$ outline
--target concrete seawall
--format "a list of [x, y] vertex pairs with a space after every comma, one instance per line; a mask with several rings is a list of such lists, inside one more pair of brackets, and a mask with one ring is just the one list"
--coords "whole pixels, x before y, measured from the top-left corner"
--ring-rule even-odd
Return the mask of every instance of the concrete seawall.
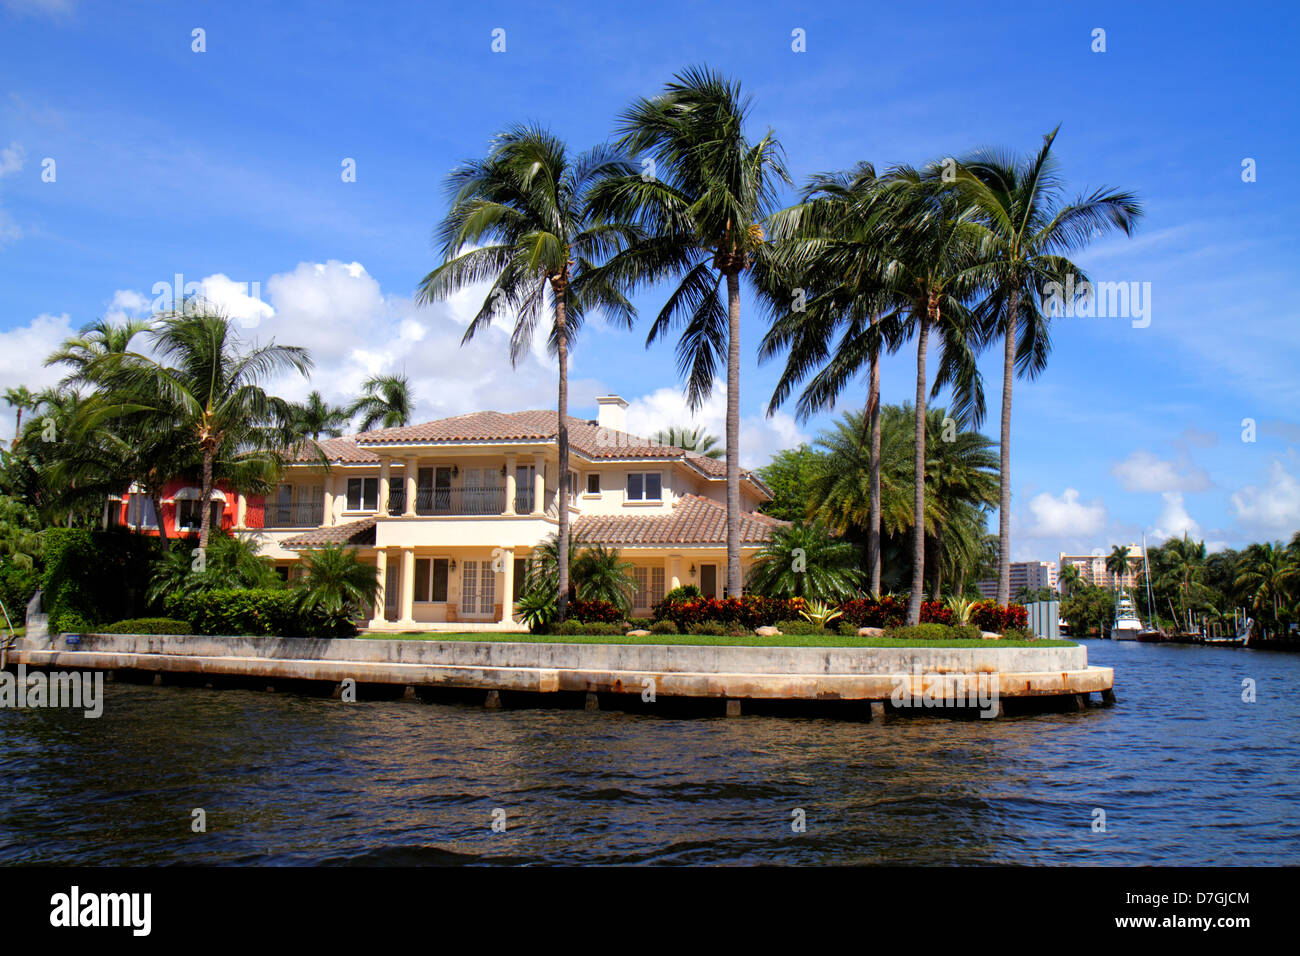
[[919, 696], [943, 679], [981, 680], [1003, 698], [1063, 698], [1071, 708], [1083, 706], [1094, 691], [1111, 700], [1113, 669], [1088, 666], [1085, 647], [873, 648], [766, 647], [525, 643], [477, 641], [329, 640], [293, 638], [121, 635], [90, 634], [19, 642], [10, 660], [30, 666], [307, 681], [399, 685], [409, 688], [455, 688], [487, 691], [490, 701], [502, 692], [538, 694], [569, 693], [636, 695], [650, 689], [659, 697], [727, 699], [729, 713], [739, 712], [739, 701], [865, 701], [877, 714], [901, 684]]

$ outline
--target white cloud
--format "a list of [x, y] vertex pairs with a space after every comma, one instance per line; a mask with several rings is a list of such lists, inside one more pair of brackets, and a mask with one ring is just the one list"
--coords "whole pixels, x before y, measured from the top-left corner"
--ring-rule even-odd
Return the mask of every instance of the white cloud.
[[1186, 534], [1196, 539], [1200, 534], [1200, 526], [1189, 514], [1185, 506], [1182, 493], [1174, 491], [1162, 493], [1164, 505], [1152, 531], [1154, 540], [1166, 540], [1170, 538], [1181, 537]]
[[1126, 490], [1140, 492], [1193, 492], [1202, 491], [1209, 487], [1208, 475], [1202, 470], [1188, 463], [1163, 459], [1152, 453], [1144, 450], [1136, 450], [1127, 459], [1115, 463], [1111, 470]]
[[1230, 496], [1231, 508], [1241, 526], [1251, 534], [1272, 537], [1288, 537], [1300, 528], [1300, 482], [1280, 459], [1274, 459], [1270, 464], [1265, 482], [1261, 485], [1252, 485], [1244, 487]]
[[26, 153], [21, 144], [15, 141], [8, 146], [0, 150], [0, 177], [21, 171], [24, 164]]
[[[0, 332], [0, 395], [6, 389], [24, 385], [33, 392], [55, 385], [64, 374], [65, 368], [43, 366], [43, 360], [75, 332], [69, 314], [60, 315], [42, 314], [26, 325]], [[13, 438], [14, 417], [10, 409], [0, 403], [0, 436], [7, 441]], [[4, 415], [7, 410], [12, 414]]]
[[199, 284], [201, 296], [246, 329], [255, 328], [274, 314], [274, 310], [257, 296], [257, 287], [247, 282], [236, 282], [223, 274], [219, 273], [203, 279]]
[[[690, 412], [683, 388], [668, 385], [646, 395], [628, 399], [627, 426], [630, 433], [648, 437], [658, 431], [675, 425], [690, 428], [701, 428], [708, 433], [717, 436], [720, 445], [725, 444], [726, 388], [722, 379], [716, 379], [712, 393], [698, 410]], [[741, 465], [746, 468], [760, 467], [766, 464], [774, 453], [809, 440], [790, 415], [779, 413], [768, 419], [761, 403], [753, 416], [742, 415], [740, 425]]]
[[1102, 532], [1107, 522], [1107, 509], [1100, 498], [1086, 503], [1079, 500], [1080, 494], [1076, 489], [1068, 488], [1058, 497], [1045, 491], [1031, 499], [1028, 504], [1030, 519], [1025, 532], [1027, 536], [1037, 538], [1090, 538]]

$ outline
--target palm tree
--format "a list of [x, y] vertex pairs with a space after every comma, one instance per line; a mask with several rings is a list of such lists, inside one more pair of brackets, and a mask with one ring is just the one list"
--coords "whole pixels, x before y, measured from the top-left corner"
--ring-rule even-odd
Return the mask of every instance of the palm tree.
[[851, 597], [861, 585], [862, 575], [857, 566], [857, 551], [851, 543], [832, 537], [824, 523], [818, 520], [774, 528], [767, 544], [756, 555], [749, 574], [749, 586], [758, 593], [768, 596], [798, 597], [837, 602]]
[[277, 465], [276, 432], [270, 425], [275, 402], [257, 383], [279, 372], [294, 370], [306, 376], [313, 363], [305, 349], [272, 343], [241, 351], [230, 319], [203, 303], [189, 302], [180, 310], [159, 315], [149, 335], [160, 361], [135, 352], [104, 354], [93, 361], [84, 372], [87, 378], [128, 398], [122, 406], [136, 412], [142, 406], [170, 417], [191, 448], [196, 448], [201, 462], [200, 547], [207, 550], [211, 527], [211, 507], [215, 468], [221, 459], [243, 464], [263, 476]]
[[363, 382], [362, 393], [344, 412], [348, 420], [360, 414], [361, 420], [358, 431], [366, 432], [377, 427], [386, 428], [404, 427], [409, 423], [414, 402], [409, 377], [403, 375], [375, 375]]
[[1033, 378], [1044, 369], [1050, 348], [1049, 319], [1045, 314], [1039, 291], [1052, 282], [1064, 286], [1069, 275], [1086, 282], [1084, 271], [1064, 256], [1083, 247], [1090, 239], [1116, 227], [1129, 236], [1143, 211], [1133, 193], [1100, 189], [1071, 203], [1065, 202], [1051, 150], [1059, 127], [1045, 136], [1037, 154], [1022, 159], [994, 149], [975, 152], [958, 166], [956, 189], [976, 208], [983, 231], [984, 255], [982, 278], [988, 295], [980, 307], [982, 325], [989, 336], [1001, 336], [1004, 345], [1000, 448], [998, 604], [1008, 604], [1010, 593], [1010, 431], [1013, 380], [1017, 374]]
[[975, 292], [974, 276], [980, 257], [971, 210], [942, 181], [942, 166], [934, 163], [923, 172], [904, 166], [890, 172], [888, 185], [898, 205], [895, 214], [897, 236], [886, 271], [892, 300], [902, 302], [894, 315], [885, 317], [917, 335], [914, 457], [912, 578], [908, 614], [909, 625], [919, 623], [924, 584], [927, 363], [930, 335], [936, 335], [940, 346], [940, 361], [933, 392], [952, 384], [954, 420], [977, 427], [983, 415], [983, 392], [972, 349], [976, 336], [965, 305]]
[[321, 434], [331, 437], [339, 437], [353, 416], [348, 409], [331, 405], [325, 401], [319, 391], [313, 390], [304, 403], [290, 406], [292, 417], [291, 428], [299, 437], [309, 437], [314, 441], [319, 441]]
[[927, 510], [930, 537], [933, 545], [932, 600], [939, 600], [945, 570], [955, 575], [976, 562], [985, 534], [986, 508], [996, 502], [998, 465], [991, 440], [982, 434], [967, 430], [954, 433], [949, 441], [943, 433], [945, 409], [931, 407], [927, 412], [926, 442], [927, 446], [926, 493], [933, 506]]
[[10, 407], [15, 409], [16, 415], [14, 438], [11, 443], [11, 450], [17, 447], [20, 440], [23, 412], [36, 407], [36, 396], [25, 387], [21, 386], [6, 388], [4, 395], [5, 401]]
[[1067, 564], [1060, 569], [1058, 577], [1058, 588], [1068, 595], [1073, 593], [1080, 583], [1082, 579], [1081, 573], [1078, 567], [1073, 564]]
[[[805, 421], [813, 412], [832, 408], [847, 383], [868, 366], [867, 416], [870, 430], [870, 466], [868, 536], [868, 564], [872, 593], [879, 593], [881, 584], [881, 472], [880, 358], [882, 346], [893, 352], [902, 344], [897, 326], [882, 327], [881, 316], [890, 306], [886, 268], [892, 223], [890, 198], [871, 164], [862, 162], [850, 172], [814, 177], [804, 191], [802, 202], [771, 216], [774, 254], [760, 265], [764, 298], [775, 317], [760, 349], [760, 359], [769, 358], [782, 348], [790, 348], [786, 366], [768, 407], [770, 416], [798, 382], [813, 374], [798, 401], [797, 418]], [[837, 346], [831, 349], [839, 325], [845, 326]]]
[[1274, 625], [1278, 625], [1281, 599], [1289, 594], [1300, 578], [1300, 564], [1293, 553], [1279, 541], [1251, 544], [1241, 558], [1235, 582], [1236, 587], [1242, 589], [1256, 614], [1262, 618], [1271, 604], [1271, 617]]
[[572, 573], [578, 597], [583, 600], [600, 600], [614, 603], [626, 616], [632, 609], [632, 599], [637, 587], [631, 575], [635, 566], [630, 562], [623, 560], [618, 550], [600, 545], [593, 545], [579, 552], [573, 560]]
[[557, 439], [559, 463], [557, 613], [561, 621], [565, 616], [569, 573], [569, 522], [568, 351], [589, 309], [602, 309], [615, 323], [630, 328], [635, 313], [616, 280], [597, 266], [640, 235], [635, 229], [597, 213], [590, 202], [593, 185], [606, 177], [619, 178], [632, 174], [630, 165], [601, 146], [571, 160], [563, 141], [537, 126], [515, 126], [499, 135], [487, 159], [468, 161], [450, 175], [451, 208], [439, 229], [444, 261], [421, 281], [417, 299], [425, 304], [490, 279], [489, 293], [464, 334], [463, 343], [490, 325], [500, 310], [515, 312], [511, 342], [512, 365], [528, 353], [539, 318], [549, 312], [548, 346], [558, 362]]
[[688, 428], [684, 426], [670, 426], [655, 433], [652, 438], [653, 442], [695, 452], [711, 459], [724, 458], [725, 450], [718, 446], [719, 439], [714, 435], [704, 432], [702, 428]]
[[1114, 545], [1111, 554], [1106, 557], [1105, 562], [1106, 570], [1113, 575], [1116, 581], [1116, 593], [1118, 594], [1122, 586], [1122, 576], [1133, 571], [1133, 559], [1128, 546]]
[[1175, 588], [1179, 595], [1179, 615], [1185, 620], [1194, 593], [1201, 592], [1200, 582], [1205, 570], [1206, 550], [1204, 542], [1193, 542], [1185, 532], [1182, 539], [1169, 539], [1161, 548], [1163, 572], [1154, 584], [1161, 588]]
[[72, 371], [60, 382], [61, 387], [87, 382], [87, 371], [97, 359], [110, 354], [120, 355], [130, 351], [132, 341], [149, 328], [149, 322], [141, 319], [128, 319], [119, 326], [103, 318], [82, 328], [78, 335], [65, 341], [56, 351], [46, 358], [44, 366], [60, 364], [68, 366]]
[[651, 326], [647, 346], [676, 326], [683, 327], [677, 347], [678, 368], [685, 378], [688, 404], [695, 411], [712, 392], [719, 363], [726, 362], [727, 592], [733, 596], [741, 595], [739, 458], [740, 282], [764, 244], [762, 224], [775, 206], [777, 184], [790, 182], [778, 143], [771, 131], [752, 144], [743, 130], [750, 105], [737, 84], [702, 66], [676, 75], [659, 96], [634, 102], [619, 119], [620, 148], [653, 164], [653, 173], [631, 172], [607, 177], [594, 196], [598, 208], [613, 219], [637, 223], [649, 237], [632, 245], [608, 264], [608, 273], [629, 288], [673, 277], [680, 280]]
[[295, 585], [298, 591], [297, 603], [300, 610], [318, 609], [330, 614], [355, 616], [366, 613], [374, 606], [380, 586], [374, 566], [361, 561], [357, 549], [335, 544], [330, 544], [305, 554], [303, 565], [303, 574]]

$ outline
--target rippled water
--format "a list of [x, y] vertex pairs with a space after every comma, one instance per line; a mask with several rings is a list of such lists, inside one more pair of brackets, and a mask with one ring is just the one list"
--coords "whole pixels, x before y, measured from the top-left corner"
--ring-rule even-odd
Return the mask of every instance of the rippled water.
[[[1035, 864], [1300, 864], [1300, 654], [1089, 641], [1090, 661], [1116, 667], [1116, 708], [998, 720], [897, 719], [883, 725], [803, 718], [673, 718], [566, 710], [491, 711], [469, 706], [404, 702], [350, 704], [285, 694], [109, 684], [104, 717], [94, 721], [66, 711], [0, 711], [0, 863], [145, 864], [180, 863], [422, 863]], [[207, 811], [208, 833], [191, 833], [191, 810]], [[807, 832], [791, 832], [793, 809], [806, 811]], [[1256, 703], [1242, 703], [1243, 678], [1256, 681]], [[505, 833], [490, 829], [496, 807], [508, 814]], [[1106, 813], [1106, 833], [1093, 832], [1094, 808]]]

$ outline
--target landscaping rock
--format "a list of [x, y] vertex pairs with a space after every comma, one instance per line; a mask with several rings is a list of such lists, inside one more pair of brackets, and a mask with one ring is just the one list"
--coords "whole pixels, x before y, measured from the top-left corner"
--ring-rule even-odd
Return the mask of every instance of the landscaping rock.
[[773, 626], [761, 626], [755, 629], [755, 635], [766, 637], [779, 636], [783, 633]]
[[981, 631], [981, 638], [987, 640], [996, 640], [1001, 639], [1002, 635], [996, 632]]
[[863, 637], [884, 637], [884, 632], [882, 628], [874, 627], [863, 627], [858, 629], [858, 636]]
[[626, 636], [633, 637], [643, 637], [650, 636], [651, 632], [649, 630], [641, 629], [633, 629], [626, 632]]

